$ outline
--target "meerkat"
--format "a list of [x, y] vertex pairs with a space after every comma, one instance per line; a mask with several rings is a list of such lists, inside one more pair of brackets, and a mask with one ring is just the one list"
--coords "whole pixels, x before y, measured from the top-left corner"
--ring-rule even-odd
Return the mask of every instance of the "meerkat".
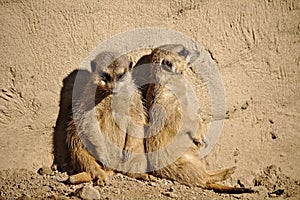
[[144, 145], [144, 139], [145, 111], [140, 94], [133, 82], [130, 70], [132, 65], [127, 56], [122, 56], [116, 59], [112, 53], [107, 52], [98, 55], [91, 63], [92, 72], [90, 81], [87, 83], [80, 99], [73, 110], [73, 117], [67, 128], [67, 145], [69, 149], [72, 165], [75, 170], [80, 173], [70, 176], [69, 181], [74, 184], [93, 180], [97, 180], [97, 185], [104, 185], [115, 171], [122, 171], [127, 175], [137, 178], [146, 179], [150, 179], [150, 175], [144, 173], [147, 167]]
[[146, 139], [145, 146], [149, 161], [148, 171], [152, 171], [153, 176], [174, 180], [187, 185], [194, 186], [198, 186], [207, 189], [212, 189], [217, 192], [235, 193], [254, 192], [250, 189], [246, 188], [235, 188], [222, 185], [215, 183], [228, 179], [234, 171], [235, 167], [213, 171], [207, 171], [203, 165], [199, 153], [200, 148], [203, 144], [203, 133], [201, 133], [201, 121], [194, 102], [190, 102], [191, 95], [188, 91], [189, 87], [183, 76], [184, 71], [188, 69], [190, 65], [199, 55], [196, 51], [186, 49], [183, 45], [174, 45], [161, 46], [153, 50], [150, 57], [152, 75], [158, 82], [149, 84], [146, 94], [146, 106], [148, 111], [149, 119], [148, 126], [146, 130]]

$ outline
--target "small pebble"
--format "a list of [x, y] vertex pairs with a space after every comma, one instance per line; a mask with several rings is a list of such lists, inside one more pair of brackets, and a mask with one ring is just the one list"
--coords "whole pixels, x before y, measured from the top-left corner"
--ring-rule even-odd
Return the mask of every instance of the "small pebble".
[[23, 183], [20, 183], [18, 186], [19, 189], [26, 189], [27, 186]]
[[269, 194], [269, 195], [273, 197], [273, 195], [278, 196], [282, 195], [284, 193], [284, 189], [279, 189], [275, 191]]
[[61, 195], [56, 196], [55, 194], [54, 198], [56, 199], [63, 200], [69, 200], [69, 198], [67, 196]]
[[285, 154], [284, 153], [280, 153], [279, 157], [280, 156], [281, 157], [285, 157]]
[[278, 137], [274, 132], [270, 132], [272, 140], [273, 139], [277, 139]]
[[64, 174], [60, 174], [55, 177], [57, 181], [62, 182], [66, 182], [69, 178], [69, 177], [67, 173], [62, 173]]
[[73, 196], [69, 199], [74, 200], [79, 200], [81, 199], [75, 196]]
[[20, 197], [19, 196], [18, 200], [28, 200], [32, 199], [31, 196], [27, 195], [24, 195]]
[[99, 191], [90, 185], [87, 185], [80, 189], [80, 191], [78, 193], [80, 198], [87, 200], [95, 200], [100, 199], [100, 195]]
[[270, 196], [268, 197], [276, 197], [277, 195], [273, 193], [268, 195]]
[[177, 196], [179, 195], [174, 194], [176, 193], [170, 192], [163, 192], [162, 194], [168, 197], [175, 198], [179, 197]]
[[154, 182], [149, 182], [149, 185], [152, 186], [156, 186], [156, 183]]
[[41, 175], [50, 175], [52, 171], [50, 167], [44, 166], [38, 170], [38, 173]]
[[238, 156], [239, 154], [239, 149], [237, 147], [236, 149], [233, 153], [234, 156]]
[[236, 195], [232, 195], [235, 199], [239, 199], [243, 198], [239, 195], [235, 194]]
[[241, 106], [242, 111], [243, 110], [244, 110], [248, 108], [249, 104], [247, 101]]

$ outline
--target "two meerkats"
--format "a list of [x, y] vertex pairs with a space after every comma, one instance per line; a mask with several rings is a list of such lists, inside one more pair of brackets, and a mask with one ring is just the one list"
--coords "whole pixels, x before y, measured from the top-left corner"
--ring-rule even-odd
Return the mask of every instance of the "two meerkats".
[[93, 70], [92, 78], [85, 88], [81, 100], [74, 110], [73, 118], [68, 127], [67, 134], [67, 142], [71, 155], [72, 165], [79, 173], [70, 177], [70, 182], [75, 183], [96, 179], [98, 184], [105, 184], [108, 180], [113, 171], [125, 171], [127, 175], [146, 180], [151, 180], [152, 176], [148, 174], [177, 181], [189, 185], [193, 185], [214, 190], [218, 192], [239, 193], [253, 191], [245, 188], [236, 188], [220, 185], [215, 183], [226, 179], [234, 172], [234, 168], [208, 172], [202, 165], [199, 153], [202, 143], [201, 123], [197, 108], [197, 102], [193, 102], [189, 96], [192, 92], [181, 74], [188, 68], [190, 63], [198, 57], [197, 52], [187, 50], [183, 45], [164, 45], [153, 50], [149, 56], [150, 62], [148, 66], [150, 70], [150, 83], [140, 92], [130, 71], [132, 64], [125, 55], [117, 59], [110, 53], [101, 54], [90, 64]]

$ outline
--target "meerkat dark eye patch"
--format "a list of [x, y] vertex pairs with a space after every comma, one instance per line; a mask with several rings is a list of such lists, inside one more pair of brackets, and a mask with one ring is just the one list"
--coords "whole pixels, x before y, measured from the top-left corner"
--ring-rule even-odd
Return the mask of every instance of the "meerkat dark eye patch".
[[117, 77], [117, 79], [118, 81], [123, 79], [125, 75], [125, 73], [121, 73], [123, 74], [119, 74]]
[[164, 59], [163, 61], [162, 59], [162, 64], [168, 66], [166, 67], [172, 68], [173, 65], [172, 64], [170, 61]]
[[170, 72], [174, 72], [175, 69], [173, 68], [173, 64], [169, 61], [165, 59], [164, 60], [163, 59], [161, 63], [163, 68], [163, 69]]
[[102, 73], [101, 74], [102, 79], [106, 82], [110, 82], [112, 80], [111, 76], [107, 73], [104, 72]]

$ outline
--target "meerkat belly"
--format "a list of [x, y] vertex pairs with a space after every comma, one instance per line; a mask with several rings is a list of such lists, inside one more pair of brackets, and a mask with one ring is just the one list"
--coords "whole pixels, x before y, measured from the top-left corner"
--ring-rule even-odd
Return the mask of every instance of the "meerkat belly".
[[123, 130], [119, 123], [118, 122], [115, 116], [113, 115], [112, 110], [111, 100], [108, 98], [99, 103], [96, 107], [96, 110], [97, 120], [99, 124], [99, 127], [102, 133], [110, 144], [108, 145], [113, 145], [121, 149], [123, 148], [125, 142], [126, 136], [126, 130]]
[[155, 100], [150, 111], [150, 115], [153, 118], [149, 125], [150, 125], [149, 129], [151, 137], [150, 136], [147, 142], [148, 146], [148, 150], [154, 151], [165, 147], [171, 143], [177, 135], [179, 133], [182, 115], [180, 105], [176, 98], [174, 94], [167, 90], [164, 91], [157, 94]]

